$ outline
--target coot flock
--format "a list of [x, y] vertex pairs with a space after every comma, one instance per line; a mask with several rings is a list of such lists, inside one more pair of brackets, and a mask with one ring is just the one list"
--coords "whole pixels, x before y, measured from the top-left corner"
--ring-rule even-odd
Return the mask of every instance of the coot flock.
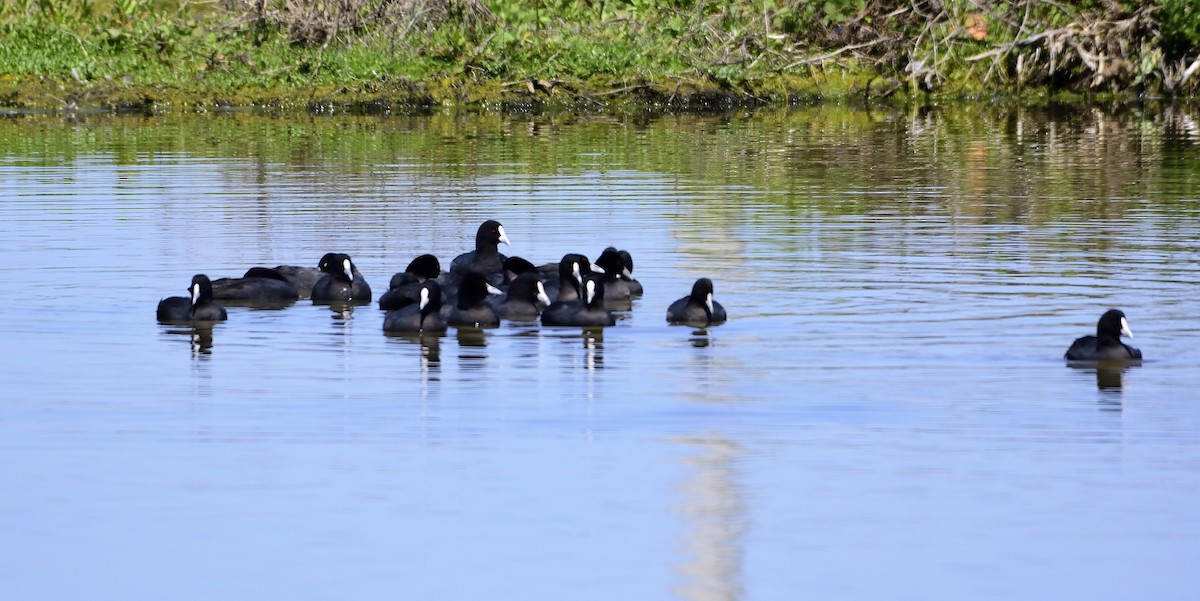
[[[416, 257], [405, 270], [392, 276], [388, 289], [378, 300], [379, 308], [386, 312], [382, 327], [385, 332], [444, 332], [449, 326], [487, 328], [499, 326], [502, 321], [540, 321], [541, 325], [592, 328], [611, 326], [617, 321], [610, 309], [643, 294], [642, 284], [633, 277], [633, 260], [629, 251], [606, 247], [593, 264], [584, 253], [567, 253], [557, 262], [538, 266], [521, 257], [507, 257], [499, 252], [499, 244], [511, 245], [502, 224], [490, 219], [479, 226], [475, 240], [475, 249], [455, 257], [446, 273], [435, 256], [427, 254]], [[213, 281], [201, 273], [192, 277], [188, 297], [169, 297], [158, 302], [157, 319], [165, 323], [226, 321], [228, 312], [217, 301], [252, 303], [288, 302], [307, 297], [315, 303], [371, 304], [373, 291], [347, 254], [326, 253], [315, 268], [282, 265], [274, 268], [252, 267], [240, 278], [224, 278]], [[1115, 308], [1101, 315], [1094, 335], [1077, 338], [1063, 355], [1067, 361], [1141, 361], [1142, 351], [1120, 341], [1122, 336], [1133, 337], [1125, 314]], [[726, 309], [714, 299], [714, 284], [708, 277], [697, 278], [689, 294], [668, 305], [666, 322], [705, 329], [727, 321]]]

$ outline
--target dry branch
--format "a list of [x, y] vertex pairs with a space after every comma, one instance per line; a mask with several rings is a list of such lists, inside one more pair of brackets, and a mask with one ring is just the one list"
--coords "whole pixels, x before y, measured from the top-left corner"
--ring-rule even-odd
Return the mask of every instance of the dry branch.
[[822, 62], [835, 57], [845, 52], [869, 47], [886, 42], [887, 39], [881, 38], [868, 42], [857, 44], [848, 45], [831, 52], [821, 55], [813, 57], [809, 57], [792, 62], [785, 66], [784, 70], [791, 69], [802, 65]]

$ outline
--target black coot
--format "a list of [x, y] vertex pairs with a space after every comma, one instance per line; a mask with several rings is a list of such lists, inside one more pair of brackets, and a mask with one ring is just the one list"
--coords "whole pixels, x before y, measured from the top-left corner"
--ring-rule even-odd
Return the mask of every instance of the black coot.
[[447, 324], [440, 314], [442, 306], [442, 295], [439, 284], [434, 280], [427, 280], [421, 284], [417, 302], [389, 312], [385, 317], [383, 323], [383, 331], [388, 332], [444, 332], [447, 328]]
[[496, 283], [501, 282], [506, 257], [498, 251], [498, 245], [502, 243], [511, 245], [502, 225], [498, 221], [489, 220], [482, 223], [476, 233], [475, 250], [457, 256], [451, 263], [450, 272], [456, 274], [477, 273], [487, 276], [496, 276]]
[[519, 276], [525, 273], [533, 272], [537, 272], [538, 268], [529, 261], [521, 257], [515, 256], [506, 258], [503, 264], [504, 268], [504, 284], [509, 285]]
[[713, 284], [709, 278], [699, 278], [694, 284], [690, 295], [679, 299], [671, 304], [667, 311], [667, 321], [673, 324], [683, 324], [702, 327], [719, 324], [726, 321], [726, 312], [722, 305], [713, 299]]
[[378, 301], [380, 310], [394, 310], [419, 300], [421, 285], [424, 281], [438, 278], [441, 274], [440, 264], [435, 256], [428, 253], [417, 257], [410, 263], [404, 272], [394, 274], [390, 281], [389, 290], [382, 295]]
[[[604, 269], [590, 262], [585, 255], [577, 253], [568, 253], [557, 264], [551, 263], [538, 267], [538, 271], [541, 276], [548, 295], [556, 302], [563, 301], [577, 301], [581, 298], [580, 293], [584, 276], [590, 273], [604, 273]], [[564, 281], [574, 281], [573, 285], [563, 286]]]
[[539, 274], [535, 271], [521, 273], [511, 282], [506, 298], [495, 306], [496, 312], [500, 319], [529, 321], [536, 320], [544, 308], [550, 305], [550, 300], [547, 295]]
[[350, 302], [356, 304], [369, 304], [371, 300], [371, 290], [365, 279], [357, 271], [349, 255], [338, 253], [326, 254], [322, 261], [319, 268], [327, 274], [315, 283], [312, 289], [311, 297], [314, 302], [322, 303], [327, 302]]
[[324, 255], [318, 262], [318, 266], [314, 268], [291, 265], [279, 265], [272, 269], [282, 275], [297, 288], [300, 298], [310, 298], [312, 288], [325, 274], [322, 267], [338, 254], [330, 252]]
[[207, 276], [202, 274], [198, 274], [193, 277], [189, 287], [190, 297], [170, 297], [160, 300], [157, 307], [157, 320], [167, 322], [218, 321], [227, 320], [227, 313], [224, 307], [214, 302], [211, 282]]
[[567, 323], [562, 325], [570, 325], [586, 327], [600, 327], [611, 326], [615, 324], [615, 316], [605, 308], [605, 284], [603, 278], [598, 274], [589, 274], [584, 276], [583, 287], [583, 301], [579, 309], [567, 319]]
[[212, 281], [213, 298], [220, 300], [247, 302], [284, 302], [299, 299], [299, 292], [296, 286], [277, 270], [263, 267], [252, 267], [240, 278], [222, 278]]
[[603, 277], [605, 292], [605, 298], [609, 301], [628, 301], [633, 295], [631, 284], [632, 277], [620, 252], [613, 247], [607, 247], [596, 260], [596, 264], [603, 269]]
[[622, 258], [628, 273], [627, 274], [628, 285], [632, 296], [641, 296], [644, 291], [642, 284], [632, 276], [634, 265], [631, 254], [626, 250], [619, 250], [618, 252]]
[[429, 254], [422, 254], [411, 261], [404, 271], [394, 274], [389, 283], [389, 289], [415, 282], [419, 283], [429, 279], [436, 279], [441, 273], [441, 266], [436, 256]]
[[1122, 335], [1132, 338], [1132, 334], [1125, 316], [1121, 310], [1112, 309], [1103, 314], [1098, 322], [1095, 336], [1086, 336], [1076, 339], [1063, 356], [1068, 360], [1094, 361], [1107, 360], [1142, 360], [1142, 351], [1119, 341]]
[[469, 273], [464, 275], [459, 287], [457, 296], [453, 304], [442, 309], [443, 316], [448, 324], [456, 326], [464, 326], [482, 328], [500, 326], [499, 318], [494, 310], [486, 301], [490, 294], [502, 294], [499, 290], [487, 282], [486, 278], [482, 275], [477, 273]]
[[[547, 292], [554, 300], [542, 313], [541, 320], [544, 325], [571, 325], [568, 321], [571, 315], [581, 308], [583, 277], [592, 272], [590, 261], [583, 255], [575, 252], [564, 255], [555, 268], [556, 276], [553, 285], [547, 285]], [[538, 269], [543, 275], [547, 270], [547, 265]]]

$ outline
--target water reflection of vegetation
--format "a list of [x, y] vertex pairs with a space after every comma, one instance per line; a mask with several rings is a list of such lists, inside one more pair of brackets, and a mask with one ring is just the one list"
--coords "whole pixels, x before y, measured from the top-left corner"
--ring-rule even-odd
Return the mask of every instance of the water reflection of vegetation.
[[[921, 215], [932, 210], [1004, 223], [1049, 221], [1062, 213], [1102, 218], [1122, 215], [1139, 203], [1157, 203], [1164, 212], [1188, 213], [1191, 207], [1170, 201], [1200, 196], [1200, 114], [1170, 107], [1159, 113], [1109, 112], [1096, 108], [1075, 112], [964, 105], [946, 109], [878, 112], [842, 107], [708, 117], [691, 115], [645, 120], [608, 116], [547, 115], [522, 119], [490, 114], [439, 113], [430, 116], [285, 118], [240, 113], [203, 117], [169, 115], [151, 118], [100, 117], [69, 121], [34, 116], [0, 122], [0, 158], [56, 165], [100, 157], [119, 165], [147, 165], [184, 156], [257, 161], [251, 185], [260, 186], [271, 173], [293, 173], [302, 179], [314, 164], [339, 167], [359, 186], [382, 185], [399, 170], [421, 181], [470, 181], [504, 174], [561, 175], [628, 170], [669, 175], [678, 183], [696, 181], [758, 195], [788, 211], [851, 215], [879, 211], [900, 215]], [[715, 202], [704, 208], [715, 217], [737, 210], [736, 203]]]
[[745, 452], [740, 446], [719, 433], [707, 433], [689, 438], [678, 439], [670, 441], [687, 447], [690, 452], [684, 459], [689, 477], [681, 487], [681, 500], [677, 508], [685, 522], [683, 546], [687, 561], [676, 568], [685, 577], [677, 591], [680, 597], [690, 600], [731, 600], [743, 597], [744, 546], [743, 537], [746, 527], [747, 506], [738, 463]]

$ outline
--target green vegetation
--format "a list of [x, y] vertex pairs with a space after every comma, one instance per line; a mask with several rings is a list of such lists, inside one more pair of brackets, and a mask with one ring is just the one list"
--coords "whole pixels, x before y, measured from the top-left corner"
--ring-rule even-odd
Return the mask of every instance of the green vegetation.
[[145, 0], [0, 0], [0, 105], [21, 107], [287, 104], [392, 108], [429, 105], [535, 107], [559, 105], [581, 110], [601, 110], [613, 101], [686, 108], [793, 103], [821, 98], [1009, 95], [1192, 95], [1200, 85], [1200, 11], [1193, 0], [1167, 0], [1160, 4], [1120, 0], [763, 0], [741, 3], [688, 0], [224, 0], [213, 2]]

